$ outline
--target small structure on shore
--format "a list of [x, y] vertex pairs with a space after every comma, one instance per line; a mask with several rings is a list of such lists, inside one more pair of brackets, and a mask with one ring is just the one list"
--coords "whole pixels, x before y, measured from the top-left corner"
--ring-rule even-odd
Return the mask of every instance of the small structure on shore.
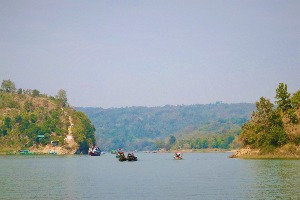
[[21, 155], [31, 155], [35, 154], [35, 153], [28, 150], [18, 150], [18, 154]]

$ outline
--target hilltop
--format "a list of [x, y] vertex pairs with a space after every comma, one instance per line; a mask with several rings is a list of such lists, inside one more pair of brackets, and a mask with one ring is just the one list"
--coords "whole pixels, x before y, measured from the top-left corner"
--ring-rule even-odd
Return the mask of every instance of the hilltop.
[[21, 89], [16, 90], [14, 83], [9, 80], [4, 80], [1, 85], [0, 98], [0, 152], [15, 152], [21, 149], [28, 149], [33, 152], [40, 153], [47, 153], [51, 150], [61, 154], [87, 153], [89, 145], [95, 144], [95, 129], [94, 127], [84, 113], [75, 110], [68, 105], [66, 93], [64, 90], [60, 90], [56, 97], [49, 96], [45, 94], [40, 94], [39, 90]]
[[280, 83], [276, 90], [275, 105], [262, 96], [256, 104], [257, 111], [253, 113], [249, 121], [246, 122], [242, 127], [242, 131], [239, 140], [243, 147], [230, 157], [237, 158], [300, 158], [300, 90], [291, 95], [288, 91], [286, 84]]

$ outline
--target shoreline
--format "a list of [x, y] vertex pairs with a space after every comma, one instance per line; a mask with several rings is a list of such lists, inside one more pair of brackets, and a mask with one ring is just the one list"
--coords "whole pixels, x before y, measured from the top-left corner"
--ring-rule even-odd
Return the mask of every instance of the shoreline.
[[274, 149], [274, 151], [270, 152], [263, 152], [262, 150], [258, 149], [254, 149], [248, 148], [250, 147], [240, 149], [236, 151], [231, 155], [227, 158], [232, 158], [251, 159], [300, 159], [300, 147], [294, 145], [288, 144], [279, 148]]
[[173, 153], [177, 152], [188, 153], [233, 153], [237, 151], [239, 149], [181, 149], [177, 150], [160, 150], [156, 152], [159, 153]]

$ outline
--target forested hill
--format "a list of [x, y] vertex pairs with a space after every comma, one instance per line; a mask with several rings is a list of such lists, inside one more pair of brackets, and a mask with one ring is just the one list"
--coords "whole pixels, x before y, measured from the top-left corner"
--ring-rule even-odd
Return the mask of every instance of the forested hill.
[[251, 116], [250, 120], [245, 123], [242, 128], [242, 132], [239, 139], [245, 149], [240, 151], [233, 155], [233, 157], [239, 157], [246, 156], [252, 157], [256, 156], [277, 157], [300, 157], [300, 89], [293, 94], [289, 93], [287, 89], [287, 85], [281, 82], [276, 90], [275, 100], [276, 98], [275, 105], [268, 99], [261, 97], [257, 103], [256, 101], [256, 111]]
[[[235, 135], [239, 134], [241, 125], [248, 120], [255, 109], [255, 104], [245, 103], [230, 104], [216, 103], [217, 104], [195, 105], [189, 105], [154, 107], [136, 107], [114, 108], [109, 109], [85, 107], [77, 107], [76, 109], [85, 113], [93, 123], [96, 129], [96, 135], [97, 141], [102, 148], [107, 150], [116, 148], [137, 149], [154, 149], [164, 147], [168, 147], [168, 144], [163, 144], [170, 136], [175, 135], [178, 141], [184, 139], [192, 134], [196, 137], [213, 134], [216, 135], [228, 134]], [[205, 148], [214, 147], [207, 144]]]
[[23, 89], [16, 89], [15, 84], [9, 80], [4, 80], [2, 83], [0, 93], [0, 153], [7, 152], [15, 152], [21, 149], [28, 149], [34, 152], [41, 153], [46, 153], [50, 150], [56, 151], [60, 154], [87, 153], [89, 145], [95, 144], [95, 129], [94, 127], [84, 113], [75, 110], [68, 105], [66, 93], [64, 90], [59, 90], [58, 94], [54, 97], [49, 96], [42, 94], [37, 90]]

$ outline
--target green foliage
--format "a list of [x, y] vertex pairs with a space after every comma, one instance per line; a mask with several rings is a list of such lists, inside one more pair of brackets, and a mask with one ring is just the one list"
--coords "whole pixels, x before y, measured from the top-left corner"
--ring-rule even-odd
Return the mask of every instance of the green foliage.
[[273, 146], [276, 147], [284, 145], [287, 141], [287, 136], [283, 128], [283, 123], [280, 115], [278, 111], [273, 108], [273, 104], [269, 103], [271, 102], [262, 97], [259, 102], [256, 103], [257, 111], [252, 114], [251, 118], [242, 128], [242, 132], [240, 138], [244, 146], [248, 145], [254, 148], [265, 148], [269, 146]]
[[62, 107], [64, 107], [68, 106], [67, 97], [66, 91], [62, 89], [60, 89], [57, 94], [56, 97]]
[[11, 118], [9, 117], [5, 117], [3, 121], [4, 121], [3, 126], [3, 128], [10, 129], [12, 128], [11, 122]]
[[23, 91], [20, 87], [17, 92], [17, 94], [22, 94], [23, 92]]
[[[277, 148], [282, 146], [288, 143], [293, 143], [298, 144], [299, 133], [288, 134], [284, 127], [291, 126], [291, 125], [286, 124], [290, 122], [294, 124], [298, 123], [299, 119], [296, 113], [296, 108], [299, 104], [298, 103], [298, 97], [299, 93], [297, 92], [291, 97], [287, 90], [287, 84], [280, 83], [278, 88], [276, 90], [276, 97], [277, 101], [274, 101], [278, 104], [278, 108], [274, 108], [274, 105], [268, 100], [263, 97], [256, 104], [257, 110], [252, 115], [249, 121], [245, 123], [242, 127], [242, 132], [239, 138], [243, 146], [249, 146], [252, 148], [256, 148], [260, 149], [264, 152], [270, 152]], [[286, 120], [285, 124], [283, 119], [285, 119], [288, 118], [290, 121]]]
[[298, 117], [296, 113], [296, 109], [292, 108], [293, 109], [288, 110], [287, 114], [289, 118], [291, 123], [295, 124], [299, 122], [299, 121]]
[[176, 142], [176, 137], [172, 135], [171, 135], [169, 139], [169, 144], [172, 145]]
[[5, 92], [9, 93], [11, 92], [15, 92], [16, 88], [14, 82], [13, 82], [10, 80], [3, 80], [2, 84], [1, 85], [1, 89]]
[[291, 99], [292, 106], [297, 109], [298, 108], [300, 108], [300, 90], [299, 90], [295, 93], [294, 94]]
[[35, 88], [32, 92], [32, 96], [35, 97], [39, 96], [40, 94], [41, 93], [37, 90]]
[[287, 143], [288, 139], [288, 137], [284, 130], [282, 126], [278, 125], [275, 125], [270, 128], [270, 145], [274, 146], [275, 147], [283, 146], [283, 145]]
[[285, 111], [291, 108], [292, 108], [290, 96], [290, 93], [288, 93], [287, 88], [287, 84], [280, 83], [277, 89], [276, 90], [276, 94], [275, 98], [278, 100], [274, 102], [277, 103], [279, 109], [282, 109], [280, 110]]
[[72, 111], [72, 117], [74, 120], [73, 133], [72, 133], [75, 139], [79, 144], [80, 145], [79, 150], [82, 152], [87, 153], [88, 147], [96, 144], [95, 133], [95, 129], [91, 122], [86, 116], [84, 113], [77, 111]]
[[79, 144], [81, 151], [87, 151], [89, 145], [97, 143], [96, 142], [94, 133], [95, 129], [87, 117], [82, 113], [74, 110], [70, 108], [62, 107], [62, 102], [66, 103], [66, 97], [61, 93], [62, 101], [58, 101], [54, 98], [48, 97], [45, 95], [41, 95], [38, 90], [24, 90], [20, 89], [18, 93], [14, 93], [14, 87], [12, 87], [12, 82], [4, 82], [2, 85], [2, 92], [0, 92], [0, 152], [2, 148], [11, 148], [16, 149], [27, 148], [33, 146], [43, 146], [49, 144], [54, 140], [59, 142], [59, 146], [65, 146], [64, 140], [68, 132], [69, 120], [69, 116], [71, 116], [75, 122], [74, 129], [74, 140]]
[[28, 111], [28, 113], [33, 111], [34, 107], [33, 108], [33, 103], [30, 101], [26, 101], [24, 104], [24, 108], [27, 113]]
[[3, 108], [19, 108], [19, 105], [13, 97], [14, 97], [14, 94], [10, 93], [0, 93], [0, 109]]
[[[137, 149], [142, 150], [146, 149], [151, 150], [159, 148], [175, 148], [181, 140], [185, 140], [184, 135], [188, 137], [196, 131], [202, 130], [196, 134], [224, 134], [231, 130], [233, 137], [239, 133], [241, 125], [249, 119], [252, 112], [255, 108], [255, 104], [248, 104], [244, 103], [238, 104], [227, 104], [220, 103], [216, 104], [180, 106], [146, 107], [137, 107], [115, 108], [106, 109], [98, 108], [77, 108], [77, 110], [83, 111], [91, 120], [96, 129], [96, 136], [102, 149], [109, 150], [119, 148], [125, 148], [129, 150]], [[210, 144], [209, 138], [205, 138], [202, 145], [206, 149]], [[172, 134], [176, 138], [176, 142], [170, 146], [169, 139]], [[228, 139], [224, 137], [224, 142]]]
[[174, 149], [188, 148], [195, 149], [202, 149], [213, 148], [228, 149], [233, 147], [232, 143], [239, 134], [241, 129], [236, 125], [230, 123], [232, 122], [222, 120], [222, 123], [218, 122], [211, 122], [203, 126], [198, 127], [198, 129], [193, 131], [189, 130], [187, 132], [181, 133], [178, 136], [179, 139], [169, 148]]

